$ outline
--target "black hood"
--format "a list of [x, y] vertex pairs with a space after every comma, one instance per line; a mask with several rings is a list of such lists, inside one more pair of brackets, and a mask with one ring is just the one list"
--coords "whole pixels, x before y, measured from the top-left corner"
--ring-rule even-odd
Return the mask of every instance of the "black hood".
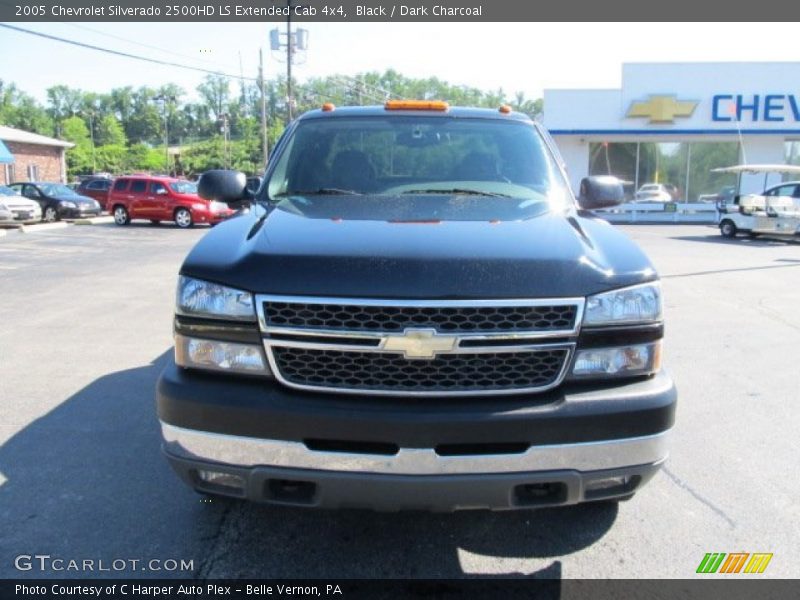
[[[516, 298], [581, 296], [656, 279], [656, 273], [645, 255], [630, 239], [604, 221], [572, 211], [548, 212], [545, 205], [519, 220], [466, 220], [419, 219], [420, 211], [408, 210], [405, 201], [361, 202], [368, 210], [355, 210], [351, 201], [329, 197], [326, 211], [302, 211], [272, 208], [260, 224], [261, 208], [221, 224], [205, 236], [190, 253], [182, 267], [183, 274], [258, 293], [322, 296], [393, 298]], [[417, 220], [409, 221], [408, 214], [414, 214]]]

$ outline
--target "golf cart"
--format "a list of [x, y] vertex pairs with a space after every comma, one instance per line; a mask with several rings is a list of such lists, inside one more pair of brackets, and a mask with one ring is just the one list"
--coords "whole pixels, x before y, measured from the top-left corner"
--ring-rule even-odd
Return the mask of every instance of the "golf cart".
[[[800, 235], [800, 181], [788, 181], [766, 188], [767, 179], [770, 173], [790, 173], [800, 179], [800, 165], [738, 165], [730, 167], [711, 169], [717, 173], [732, 173], [738, 175], [736, 191], [731, 201], [718, 201], [717, 206], [719, 218], [718, 224], [722, 235], [727, 238], [733, 238], [739, 233], [745, 233], [751, 236], [765, 236], [785, 238]], [[745, 174], [764, 174], [765, 191], [760, 194], [740, 194], [741, 176]]]

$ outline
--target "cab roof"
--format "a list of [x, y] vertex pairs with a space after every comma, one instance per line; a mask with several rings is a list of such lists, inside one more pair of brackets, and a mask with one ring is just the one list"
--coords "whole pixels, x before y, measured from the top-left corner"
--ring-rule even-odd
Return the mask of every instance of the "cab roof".
[[507, 113], [500, 112], [499, 108], [450, 107], [446, 110], [419, 110], [397, 109], [388, 110], [382, 104], [372, 106], [352, 106], [336, 107], [329, 110], [317, 109], [309, 111], [299, 116], [298, 120], [321, 118], [354, 117], [397, 116], [406, 116], [464, 118], [494, 119], [505, 121], [511, 120], [526, 122], [533, 122], [527, 114], [512, 111]]

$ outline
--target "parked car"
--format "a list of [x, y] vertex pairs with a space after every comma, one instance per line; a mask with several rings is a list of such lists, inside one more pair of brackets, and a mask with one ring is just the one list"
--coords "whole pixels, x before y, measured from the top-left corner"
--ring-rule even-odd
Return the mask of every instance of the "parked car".
[[42, 221], [53, 222], [65, 218], [80, 218], [99, 215], [101, 211], [100, 205], [92, 198], [80, 195], [66, 185], [60, 183], [38, 182], [16, 182], [8, 186], [22, 195], [39, 203], [42, 211]]
[[0, 222], [22, 222], [39, 221], [41, 218], [41, 208], [38, 203], [22, 196], [13, 189], [6, 186], [0, 186]]
[[698, 202], [714, 203], [718, 205], [724, 205], [732, 203], [737, 189], [735, 185], [722, 187], [717, 193], [711, 194], [702, 194], [698, 196]]
[[116, 225], [128, 225], [132, 219], [147, 219], [156, 225], [162, 221], [173, 221], [181, 228], [188, 228], [197, 223], [216, 224], [236, 213], [226, 203], [202, 199], [197, 194], [197, 185], [193, 182], [166, 177], [152, 176], [124, 176], [116, 179], [112, 187], [107, 205], [112, 212]]
[[677, 196], [677, 188], [673, 185], [669, 184], [651, 183], [641, 185], [635, 196], [635, 201], [658, 202], [672, 202], [676, 200]]
[[91, 177], [83, 180], [78, 187], [77, 192], [84, 196], [90, 197], [97, 201], [103, 210], [109, 210], [107, 204], [111, 188], [113, 183], [113, 179], [106, 177]]

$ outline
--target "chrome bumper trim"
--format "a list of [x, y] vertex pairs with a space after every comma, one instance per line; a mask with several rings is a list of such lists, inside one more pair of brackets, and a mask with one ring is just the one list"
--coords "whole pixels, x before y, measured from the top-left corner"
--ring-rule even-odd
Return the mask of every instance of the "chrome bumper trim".
[[186, 459], [219, 463], [243, 467], [267, 466], [315, 469], [320, 470], [419, 475], [436, 474], [499, 473], [530, 472], [568, 469], [582, 471], [612, 469], [660, 462], [666, 459], [669, 431], [649, 436], [593, 442], [532, 447], [518, 454], [454, 456], [438, 456], [433, 449], [401, 448], [396, 455], [390, 456], [309, 450], [304, 443], [237, 436], [184, 429], [161, 422], [165, 452]]

